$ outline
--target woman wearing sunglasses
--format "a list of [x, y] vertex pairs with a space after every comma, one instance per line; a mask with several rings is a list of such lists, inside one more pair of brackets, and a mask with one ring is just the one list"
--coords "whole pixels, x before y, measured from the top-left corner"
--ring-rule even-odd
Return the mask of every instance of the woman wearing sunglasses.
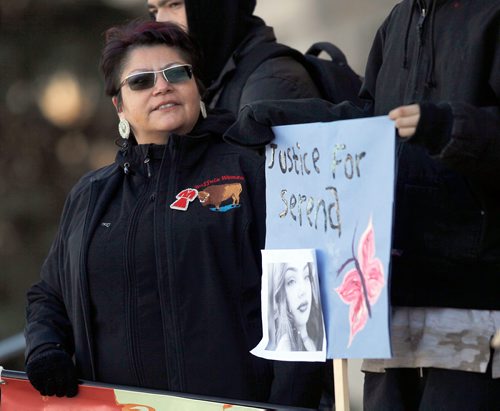
[[[65, 206], [59, 231], [42, 269], [41, 278], [28, 292], [26, 337], [27, 373], [31, 382], [43, 395], [74, 396], [78, 390], [78, 379], [235, 399], [307, 405], [316, 403], [315, 392], [288, 396], [289, 384], [273, 371], [271, 363], [253, 356], [249, 352], [261, 338], [260, 307], [260, 250], [263, 246], [265, 214], [265, 189], [262, 157], [251, 151], [222, 142], [222, 134], [233, 121], [232, 114], [205, 112], [197, 83], [198, 55], [191, 37], [172, 23], [142, 22], [111, 29], [107, 33], [101, 64], [107, 94], [111, 96], [119, 117], [120, 149], [113, 164], [84, 176], [71, 191]], [[282, 373], [286, 379], [292, 373], [284, 367]]]

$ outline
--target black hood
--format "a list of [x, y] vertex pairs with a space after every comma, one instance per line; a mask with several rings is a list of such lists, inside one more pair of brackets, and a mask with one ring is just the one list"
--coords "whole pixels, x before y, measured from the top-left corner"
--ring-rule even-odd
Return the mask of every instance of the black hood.
[[203, 83], [208, 87], [216, 80], [229, 58], [243, 40], [254, 28], [265, 25], [261, 19], [253, 15], [257, 0], [186, 0], [185, 5], [189, 31], [197, 41], [202, 51], [202, 65], [201, 70]]

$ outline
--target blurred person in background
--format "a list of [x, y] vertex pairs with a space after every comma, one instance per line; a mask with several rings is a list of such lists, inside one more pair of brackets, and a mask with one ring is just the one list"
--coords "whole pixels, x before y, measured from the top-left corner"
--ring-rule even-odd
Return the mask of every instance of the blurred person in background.
[[493, 337], [500, 326], [500, 210], [498, 181], [500, 177], [500, 3], [496, 0], [404, 0], [395, 6], [376, 34], [369, 57], [360, 96], [367, 101], [364, 111], [347, 102], [335, 105], [316, 99], [254, 103], [242, 109], [238, 123], [227, 132], [226, 139], [255, 146], [272, 141], [271, 126], [352, 118], [389, 114], [397, 129], [397, 173], [390, 290], [392, 307], [391, 338], [393, 359], [365, 360], [364, 410], [500, 410], [500, 354], [497, 341]]
[[290, 56], [273, 57], [260, 64], [248, 78], [240, 78], [240, 68], [247, 64], [246, 56], [269, 43], [276, 43], [276, 38], [272, 27], [267, 26], [263, 20], [253, 14], [257, 0], [147, 0], [150, 15], [158, 21], [173, 21], [184, 26], [199, 44], [202, 51], [203, 70], [201, 79], [207, 88], [204, 100], [209, 107], [225, 108], [236, 114], [246, 104], [257, 100], [320, 97], [320, 93], [305, 68], [300, 63]]
[[107, 30], [101, 63], [107, 94], [111, 97], [119, 117], [120, 149], [113, 164], [85, 175], [70, 192], [64, 208], [59, 230], [42, 268], [40, 281], [27, 292], [26, 351], [26, 369], [29, 380], [42, 395], [75, 396], [78, 391], [78, 379], [234, 399], [315, 407], [319, 400], [318, 366], [299, 369], [307, 374], [298, 375], [285, 366], [273, 371], [273, 363], [253, 356], [249, 352], [262, 337], [260, 306], [261, 263], [260, 250], [264, 245], [265, 215], [264, 159], [253, 151], [223, 143], [221, 135], [234, 120], [230, 112], [207, 112], [200, 96], [197, 73], [200, 69], [197, 49], [190, 36], [175, 23], [134, 22]]

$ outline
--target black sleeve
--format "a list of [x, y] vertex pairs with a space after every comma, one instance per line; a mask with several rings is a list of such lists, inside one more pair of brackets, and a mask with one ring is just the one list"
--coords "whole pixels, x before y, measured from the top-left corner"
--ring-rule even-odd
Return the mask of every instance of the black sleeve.
[[335, 105], [321, 99], [300, 99], [296, 100], [280, 100], [262, 101], [249, 104], [243, 107], [239, 114], [238, 119], [224, 134], [224, 139], [228, 142], [253, 148], [261, 148], [273, 140], [274, 136], [271, 127], [275, 126], [316, 122], [327, 122], [344, 119], [364, 117], [368, 116], [369, 112], [363, 110], [348, 101]]
[[471, 177], [486, 178], [497, 178], [500, 174], [500, 106], [494, 107], [477, 107], [464, 103], [451, 102], [435, 104], [429, 103], [420, 103], [421, 115], [414, 136], [407, 141], [411, 144], [419, 144], [424, 146], [429, 150], [429, 154], [433, 155], [449, 166]]
[[48, 344], [60, 347], [71, 356], [74, 352], [74, 348], [72, 328], [65, 305], [63, 295], [62, 262], [64, 258], [64, 224], [69, 220], [68, 213], [70, 201], [69, 198], [66, 203], [58, 232], [41, 270], [41, 280], [30, 288], [27, 293], [26, 322], [25, 331], [26, 347], [25, 356], [27, 361], [34, 352], [39, 352], [39, 348]]
[[242, 90], [240, 105], [240, 109], [247, 104], [261, 100], [273, 100], [290, 99], [313, 98], [320, 97], [320, 93], [307, 71], [301, 64], [291, 57], [287, 56], [280, 56], [265, 61], [251, 74]]

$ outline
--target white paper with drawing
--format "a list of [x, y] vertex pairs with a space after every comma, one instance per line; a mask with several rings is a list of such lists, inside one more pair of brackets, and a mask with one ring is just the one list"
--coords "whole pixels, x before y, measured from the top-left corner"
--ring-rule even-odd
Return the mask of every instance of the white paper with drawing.
[[315, 249], [287, 250], [262, 250], [262, 257], [263, 274], [262, 279], [262, 307], [263, 339], [252, 352], [256, 356], [270, 359], [294, 361], [324, 361], [326, 357], [326, 341], [318, 279]]
[[393, 123], [386, 117], [274, 127], [275, 140], [266, 148], [266, 249], [316, 249], [321, 299], [326, 331], [328, 358], [386, 358], [391, 356], [389, 332], [389, 305], [388, 292], [393, 203], [395, 156], [395, 135]]

